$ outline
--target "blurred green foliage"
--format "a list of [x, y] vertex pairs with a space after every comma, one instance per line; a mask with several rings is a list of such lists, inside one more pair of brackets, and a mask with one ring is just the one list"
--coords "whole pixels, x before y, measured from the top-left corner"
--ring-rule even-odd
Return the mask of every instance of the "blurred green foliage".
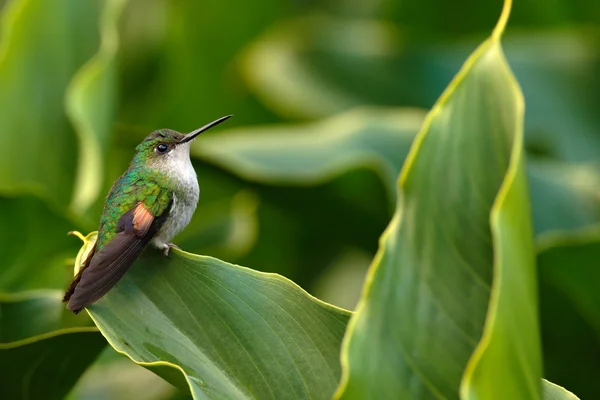
[[[307, 290], [331, 299], [344, 298], [337, 305], [352, 308], [360, 294], [362, 276], [395, 209], [395, 177], [425, 114], [475, 47], [488, 35], [500, 12], [502, 0], [415, 1], [381, 0], [274, 1], [217, 0], [172, 2], [165, 0], [107, 0], [77, 1], [9, 0], [2, 3], [0, 45], [0, 130], [4, 151], [0, 161], [0, 290], [11, 304], [24, 295], [11, 293], [34, 289], [62, 289], [68, 284], [79, 240], [65, 235], [69, 230], [95, 231], [106, 191], [128, 165], [135, 145], [151, 130], [166, 127], [186, 132], [224, 114], [234, 113], [229, 132], [215, 129], [196, 141], [193, 156], [203, 194], [192, 222], [177, 242], [187, 251], [214, 256], [259, 270], [283, 274]], [[600, 389], [592, 378], [600, 375], [600, 317], [597, 312], [597, 250], [600, 238], [592, 229], [600, 222], [600, 118], [597, 112], [600, 89], [600, 3], [594, 0], [555, 0], [544, 2], [516, 1], [503, 45], [509, 63], [522, 88], [526, 102], [525, 145], [534, 230], [542, 247], [538, 255], [544, 378], [566, 387], [585, 400], [600, 397]], [[70, 381], [55, 380], [59, 399], [99, 352], [100, 347], [72, 365]], [[50, 349], [66, 351], [99, 334], [76, 332], [58, 344], [45, 344]], [[357, 263], [351, 284], [338, 260], [346, 253]], [[42, 332], [30, 327], [29, 338], [62, 328], [59, 322]], [[22, 313], [32, 322], [42, 311], [26, 307]], [[33, 294], [50, 297], [59, 308], [57, 292]], [[77, 397], [86, 398], [86, 387], [76, 387]], [[0, 358], [0, 369], [7, 368], [12, 358]], [[582, 229], [592, 230], [581, 243]], [[0, 318], [2, 336], [7, 322]], [[119, 362], [110, 357], [98, 363]], [[2, 338], [2, 346], [14, 340]]]

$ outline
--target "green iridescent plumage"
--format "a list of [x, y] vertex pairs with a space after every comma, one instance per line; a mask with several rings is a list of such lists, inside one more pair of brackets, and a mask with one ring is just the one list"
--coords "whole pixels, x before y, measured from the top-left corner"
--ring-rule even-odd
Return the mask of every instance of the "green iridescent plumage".
[[143, 168], [134, 167], [130, 167], [126, 173], [119, 178], [108, 196], [102, 216], [98, 232], [97, 245], [98, 251], [116, 235], [117, 223], [122, 216], [141, 202], [150, 213], [155, 216], [159, 216], [163, 214], [171, 201], [173, 191], [167, 187], [169, 179], [154, 171], [149, 171]]
[[150, 167], [156, 155], [155, 148], [160, 143], [180, 140], [184, 135], [171, 130], [163, 129], [154, 132], [146, 137], [144, 141], [137, 146], [135, 155], [129, 168], [114, 184], [107, 198], [98, 230], [97, 251], [115, 237], [119, 219], [141, 202], [154, 217], [162, 216], [172, 199], [172, 194], [177, 188], [172, 178], [162, 171]]

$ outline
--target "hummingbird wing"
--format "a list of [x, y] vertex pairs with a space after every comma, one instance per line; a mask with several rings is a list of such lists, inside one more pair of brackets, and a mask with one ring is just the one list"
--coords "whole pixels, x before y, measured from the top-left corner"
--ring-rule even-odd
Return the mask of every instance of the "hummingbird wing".
[[68, 301], [67, 308], [75, 313], [98, 300], [110, 290], [126, 272], [153, 237], [157, 233], [167, 217], [171, 206], [170, 202], [159, 216], [155, 216], [143, 203], [139, 202], [119, 219], [116, 230], [117, 234], [97, 252], [92, 251], [78, 274], [65, 294], [63, 301]]

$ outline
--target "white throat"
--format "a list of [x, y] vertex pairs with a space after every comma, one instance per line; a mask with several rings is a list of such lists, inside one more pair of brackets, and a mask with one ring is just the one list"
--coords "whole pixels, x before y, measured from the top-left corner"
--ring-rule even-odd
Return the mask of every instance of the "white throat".
[[165, 156], [161, 163], [162, 169], [168, 174], [171, 179], [175, 179], [179, 185], [184, 186], [180, 188], [188, 190], [198, 186], [197, 180], [197, 176], [190, 159], [190, 149], [191, 141], [177, 146]]

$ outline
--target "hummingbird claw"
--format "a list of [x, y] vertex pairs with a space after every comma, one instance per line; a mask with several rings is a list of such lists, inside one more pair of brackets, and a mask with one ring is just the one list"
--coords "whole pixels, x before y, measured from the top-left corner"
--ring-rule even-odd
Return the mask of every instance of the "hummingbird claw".
[[180, 250], [180, 248], [176, 245], [172, 243], [167, 243], [165, 248], [164, 253], [163, 251], [165, 257], [168, 257], [169, 252], [171, 248], [175, 248]]

